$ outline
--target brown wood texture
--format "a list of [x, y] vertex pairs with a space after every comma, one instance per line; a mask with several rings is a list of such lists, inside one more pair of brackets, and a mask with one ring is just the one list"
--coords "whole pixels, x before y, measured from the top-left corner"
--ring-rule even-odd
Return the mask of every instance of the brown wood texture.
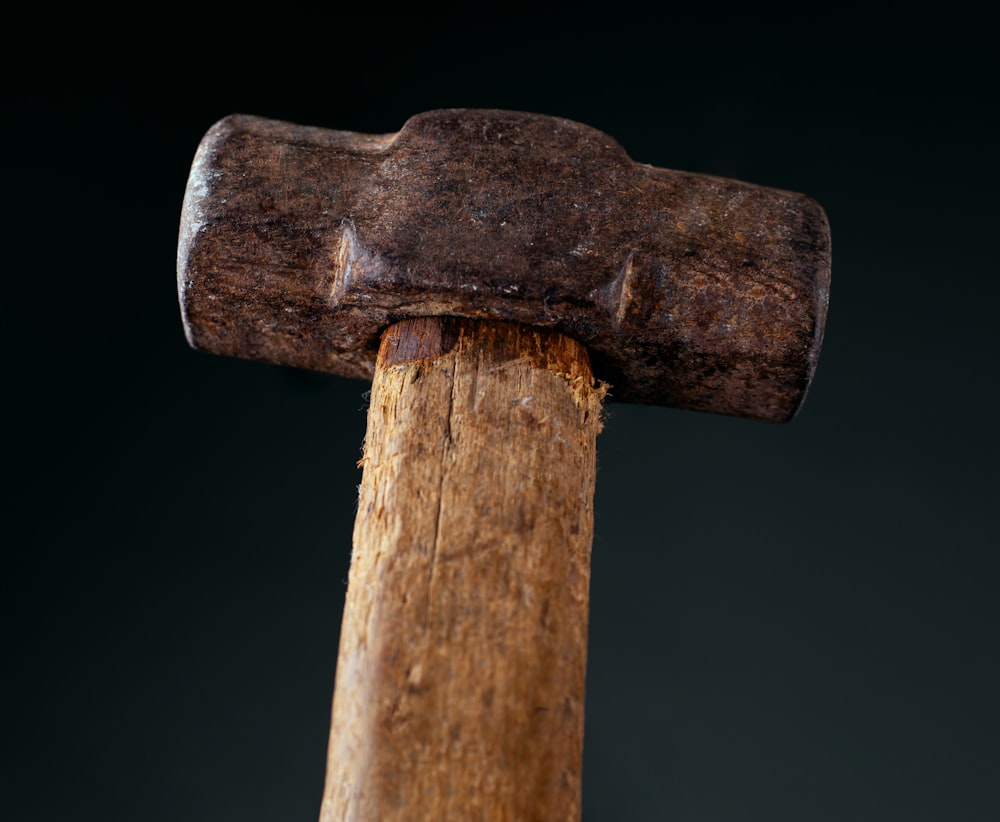
[[361, 821], [570, 822], [580, 819], [585, 677], [596, 448], [605, 388], [594, 381], [585, 347], [553, 331], [491, 321], [421, 319], [402, 321], [383, 336], [371, 395], [352, 558], [339, 652], [321, 822]]

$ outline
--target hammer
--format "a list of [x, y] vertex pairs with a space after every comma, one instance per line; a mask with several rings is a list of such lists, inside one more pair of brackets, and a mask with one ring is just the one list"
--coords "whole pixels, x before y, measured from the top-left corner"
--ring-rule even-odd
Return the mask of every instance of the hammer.
[[827, 318], [831, 239], [824, 209], [801, 193], [637, 163], [607, 134], [565, 118], [491, 109], [446, 109], [414, 115], [396, 134], [360, 134], [243, 115], [228, 116], [209, 128], [195, 152], [182, 207], [176, 269], [185, 337], [194, 349], [371, 382], [352, 553], [336, 669], [321, 822], [413, 820], [579, 820], [596, 444], [608, 402], [654, 404], [781, 423], [795, 418], [812, 380]]

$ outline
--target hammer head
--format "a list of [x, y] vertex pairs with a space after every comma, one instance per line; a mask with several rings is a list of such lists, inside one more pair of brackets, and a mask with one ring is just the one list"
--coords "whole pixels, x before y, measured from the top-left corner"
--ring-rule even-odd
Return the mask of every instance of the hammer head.
[[816, 367], [827, 311], [830, 271], [830, 238], [827, 218], [818, 203], [801, 194], [718, 177], [657, 168], [633, 161], [612, 137], [567, 119], [510, 111], [453, 108], [413, 116], [396, 134], [372, 135], [324, 129], [243, 115], [226, 117], [208, 130], [195, 155], [183, 203], [177, 265], [179, 297], [187, 339], [196, 350], [370, 380], [382, 330], [397, 320], [425, 316], [451, 316], [512, 321], [555, 329], [587, 345], [596, 377], [611, 385], [611, 400], [671, 406], [777, 422], [791, 420], [802, 403]]

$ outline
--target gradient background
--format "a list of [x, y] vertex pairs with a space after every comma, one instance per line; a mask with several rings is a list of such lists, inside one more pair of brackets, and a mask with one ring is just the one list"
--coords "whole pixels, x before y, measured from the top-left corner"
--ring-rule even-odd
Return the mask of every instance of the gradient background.
[[[833, 232], [833, 287], [826, 340], [812, 391], [798, 419], [785, 427], [659, 408], [612, 406], [599, 446], [584, 776], [586, 822], [994, 822], [1000, 818], [997, 407], [997, 60], [987, 1], [923, 12], [915, 5], [840, 4], [828, 13], [794, 5], [677, 11], [575, 6], [559, 13], [497, 4], [405, 13], [246, 7], [218, 26], [174, 6], [145, 18], [60, 17], [62, 40], [41, 29], [9, 30], [12, 43], [28, 38], [27, 65], [4, 58], [5, 301], [8, 510], [2, 581], [4, 778], [0, 814], [6, 821], [307, 822], [317, 819], [364, 422], [364, 384], [192, 352], [183, 337], [174, 287], [177, 228], [188, 167], [200, 138], [216, 119], [237, 111], [339, 129], [390, 133], [416, 112], [448, 106], [502, 107], [570, 117], [608, 132], [638, 161], [807, 192], [826, 208]], [[59, 81], [43, 80], [31, 65], [58, 66]]]

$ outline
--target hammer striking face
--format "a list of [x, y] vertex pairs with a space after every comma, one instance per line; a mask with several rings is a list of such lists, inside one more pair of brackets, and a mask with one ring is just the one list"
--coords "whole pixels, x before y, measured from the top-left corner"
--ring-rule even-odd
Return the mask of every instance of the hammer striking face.
[[825, 325], [830, 277], [830, 230], [822, 207], [805, 195], [712, 176], [662, 169], [634, 162], [613, 138], [567, 119], [518, 112], [455, 109], [415, 115], [396, 134], [370, 135], [308, 127], [249, 116], [229, 116], [211, 127], [198, 149], [184, 200], [178, 256], [178, 285], [187, 338], [195, 349], [370, 380], [382, 330], [401, 319], [440, 316], [514, 321], [559, 331], [587, 345], [597, 377], [610, 384], [613, 401], [651, 403], [784, 423], [795, 415], [812, 379]]

